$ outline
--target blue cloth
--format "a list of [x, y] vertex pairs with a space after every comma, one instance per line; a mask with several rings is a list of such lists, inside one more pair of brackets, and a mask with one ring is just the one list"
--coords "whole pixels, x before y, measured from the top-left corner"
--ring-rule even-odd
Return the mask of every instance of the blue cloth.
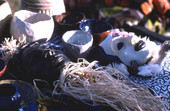
[[[61, 49], [62, 51], [62, 44], [61, 46], [62, 40], [62, 35], [61, 35], [54, 33], [53, 34], [50, 40], [46, 42], [46, 44], [55, 48], [56, 49]], [[55, 30], [54, 29], [54, 31], [55, 31]]]
[[150, 89], [154, 90], [155, 94], [158, 96], [163, 96], [162, 99], [166, 101], [170, 104], [170, 52], [165, 58], [161, 65], [162, 69], [162, 72], [158, 74], [157, 75], [150, 78], [145, 78], [134, 76], [130, 76], [130, 79], [134, 82], [147, 87], [152, 88]]

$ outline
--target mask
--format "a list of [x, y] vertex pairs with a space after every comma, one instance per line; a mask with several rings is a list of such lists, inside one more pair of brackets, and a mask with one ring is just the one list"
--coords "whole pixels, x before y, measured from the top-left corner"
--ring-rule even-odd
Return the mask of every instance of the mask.
[[115, 36], [115, 33], [111, 35], [108, 36], [100, 45], [105, 51], [108, 55], [111, 55], [118, 56], [123, 63], [128, 66], [131, 66], [131, 63], [135, 61], [138, 65], [142, 65], [150, 61], [152, 57], [152, 55], [155, 49], [157, 49], [158, 45], [154, 42], [153, 42], [146, 38], [142, 38], [138, 37], [132, 33], [122, 32], [121, 32]]

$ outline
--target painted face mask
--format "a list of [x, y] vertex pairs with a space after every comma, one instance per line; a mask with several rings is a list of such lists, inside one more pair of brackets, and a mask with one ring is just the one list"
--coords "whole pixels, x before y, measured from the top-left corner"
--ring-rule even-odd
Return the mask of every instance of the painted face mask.
[[[139, 65], [142, 65], [151, 61], [153, 57], [152, 57], [154, 53], [156, 53], [155, 49], [158, 50], [160, 46], [159, 46], [154, 42], [153, 42], [146, 38], [141, 38], [136, 36], [136, 35], [132, 33], [122, 32], [118, 32], [120, 33], [115, 33], [111, 35], [108, 36], [100, 45], [105, 51], [108, 55], [111, 55], [118, 56], [123, 63], [128, 66], [131, 66], [134, 62]], [[154, 62], [153, 60], [152, 62]]]

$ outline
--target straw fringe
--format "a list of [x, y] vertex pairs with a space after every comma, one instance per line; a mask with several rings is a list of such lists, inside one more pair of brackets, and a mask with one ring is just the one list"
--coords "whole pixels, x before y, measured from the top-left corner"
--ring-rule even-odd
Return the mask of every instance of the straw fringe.
[[92, 105], [102, 105], [109, 106], [119, 111], [129, 111], [133, 110], [138, 111], [165, 111], [167, 110], [162, 107], [162, 101], [157, 97], [152, 95], [150, 91], [145, 87], [140, 86], [132, 82], [125, 76], [117, 70], [113, 68], [105, 67], [99, 67], [96, 63], [96, 61], [90, 63], [83, 59], [81, 62], [79, 61], [76, 63], [71, 63], [73, 62], [68, 63], [61, 73], [60, 80], [55, 83], [55, 88], [60, 87], [62, 90], [62, 92], [58, 92], [54, 88], [53, 94], [61, 94], [63, 93], [73, 97], [85, 103], [92, 102]]
[[25, 43], [26, 43], [26, 37], [24, 36], [23, 38], [18, 40], [18, 41], [12, 37], [13, 38], [5, 38], [4, 42], [0, 45], [3, 47], [0, 48], [2, 51], [2, 60], [4, 60], [6, 64], [7, 64], [10, 57], [16, 52], [18, 47]]

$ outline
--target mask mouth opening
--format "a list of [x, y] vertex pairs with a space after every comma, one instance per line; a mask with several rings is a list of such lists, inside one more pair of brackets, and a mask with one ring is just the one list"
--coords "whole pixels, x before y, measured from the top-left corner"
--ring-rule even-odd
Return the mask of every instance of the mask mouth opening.
[[152, 56], [147, 59], [145, 64], [148, 64], [153, 58], [153, 56]]

